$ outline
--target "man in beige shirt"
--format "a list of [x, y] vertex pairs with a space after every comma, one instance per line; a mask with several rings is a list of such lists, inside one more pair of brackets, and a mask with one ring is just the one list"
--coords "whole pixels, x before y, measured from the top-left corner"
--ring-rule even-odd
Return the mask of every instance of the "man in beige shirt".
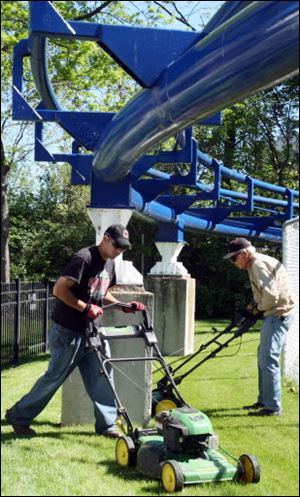
[[257, 253], [255, 247], [246, 238], [236, 238], [229, 243], [228, 252], [223, 259], [229, 259], [239, 269], [248, 271], [253, 297], [253, 302], [247, 306], [247, 310], [253, 314], [261, 313], [264, 318], [260, 334], [260, 344], [258, 348], [258, 401], [251, 405], [244, 406], [245, 409], [254, 410], [248, 413], [253, 416], [278, 416], [282, 415], [281, 400], [281, 387], [280, 356], [287, 332], [291, 324], [294, 302], [288, 281], [288, 275], [283, 265], [276, 259], [265, 254]]

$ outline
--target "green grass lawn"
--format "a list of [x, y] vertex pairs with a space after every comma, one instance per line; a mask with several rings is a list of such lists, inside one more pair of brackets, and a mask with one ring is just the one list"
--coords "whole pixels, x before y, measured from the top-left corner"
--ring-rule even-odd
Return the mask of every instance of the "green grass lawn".
[[[2, 406], [1, 410], [2, 452], [2, 496], [87, 496], [123, 495], [134, 496], [168, 495], [163, 490], [160, 482], [144, 478], [135, 468], [122, 468], [116, 465], [114, 452], [115, 442], [95, 435], [92, 425], [72, 427], [60, 427], [61, 395], [59, 391], [47, 407], [32, 424], [38, 435], [32, 439], [16, 437], [4, 419], [5, 410], [29, 390], [33, 383], [46, 369], [48, 357], [43, 356], [39, 359], [2, 372]], [[261, 468], [261, 481], [254, 485], [243, 485], [231, 482], [190, 486], [185, 486], [180, 495], [229, 496], [299, 496], [298, 479], [299, 468], [298, 463], [298, 394], [289, 382], [283, 384], [283, 417], [260, 418], [250, 417], [240, 407], [257, 399], [257, 386], [256, 351], [259, 335], [255, 330], [244, 335], [241, 347], [239, 339], [221, 353], [222, 357], [209, 360], [185, 379], [180, 386], [184, 399], [191, 405], [203, 411], [210, 417], [215, 431], [219, 436], [221, 446], [237, 457], [243, 453], [253, 454], [258, 458]], [[227, 321], [197, 323], [196, 336], [196, 347], [210, 339], [212, 325], [222, 330]]]

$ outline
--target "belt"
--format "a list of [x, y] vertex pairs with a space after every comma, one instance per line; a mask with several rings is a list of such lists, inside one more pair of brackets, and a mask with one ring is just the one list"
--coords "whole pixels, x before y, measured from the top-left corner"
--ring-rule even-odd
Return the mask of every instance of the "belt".
[[287, 318], [289, 316], [282, 316], [281, 315], [280, 320], [284, 322]]

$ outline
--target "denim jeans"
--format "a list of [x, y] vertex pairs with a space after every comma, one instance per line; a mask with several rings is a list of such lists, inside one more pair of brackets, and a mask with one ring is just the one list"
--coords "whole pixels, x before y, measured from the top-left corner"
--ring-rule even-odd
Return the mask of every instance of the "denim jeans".
[[[58, 389], [74, 369], [78, 366], [87, 392], [94, 405], [94, 412], [96, 420], [95, 428], [97, 433], [101, 434], [114, 426], [117, 418], [117, 410], [114, 396], [107, 380], [100, 370], [100, 364], [96, 352], [89, 347], [86, 338], [78, 333], [54, 323], [50, 331], [49, 340], [51, 355], [47, 370], [43, 376], [39, 378], [30, 391], [10, 409], [10, 417], [17, 424], [28, 426], [35, 417], [44, 409]], [[110, 358], [109, 343], [98, 336], [92, 340], [101, 347], [101, 354]], [[112, 379], [112, 370], [106, 366]]]
[[281, 383], [280, 360], [280, 356], [286, 337], [286, 333], [291, 325], [293, 317], [288, 315], [283, 321], [280, 317], [274, 316], [269, 316], [264, 319], [260, 334], [260, 344], [258, 348], [258, 385], [259, 391], [258, 402], [264, 403], [265, 408], [276, 411], [281, 411]]

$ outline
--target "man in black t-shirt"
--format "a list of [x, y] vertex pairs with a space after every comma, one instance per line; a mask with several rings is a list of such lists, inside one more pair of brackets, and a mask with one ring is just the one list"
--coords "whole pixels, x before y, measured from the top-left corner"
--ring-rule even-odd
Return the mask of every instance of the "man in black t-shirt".
[[[58, 297], [52, 316], [53, 321], [63, 326], [84, 334], [87, 326], [87, 315], [93, 318], [97, 315], [102, 313], [96, 306], [101, 308], [103, 304], [104, 298], [108, 303], [117, 302], [107, 290], [115, 284], [115, 263], [112, 258], [105, 260], [100, 254], [97, 245], [89, 248], [85, 248], [75, 254], [67, 266], [66, 266], [54, 288], [54, 295]], [[86, 304], [94, 306], [94, 310], [86, 312]], [[113, 251], [118, 251], [118, 256], [122, 249], [114, 247]]]
[[[117, 410], [114, 395], [104, 375], [99, 374], [99, 362], [95, 351], [88, 347], [86, 333], [90, 321], [98, 322], [103, 312], [103, 303], [118, 303], [108, 289], [115, 284], [115, 266], [114, 259], [124, 250], [131, 248], [128, 232], [122, 225], [111, 225], [106, 231], [100, 245], [82, 249], [74, 255], [55, 284], [53, 294], [57, 299], [52, 316], [53, 324], [49, 336], [49, 343], [51, 354], [47, 372], [36, 382], [31, 391], [6, 412], [6, 419], [13, 427], [16, 434], [23, 435], [35, 435], [35, 431], [30, 428], [31, 421], [44, 409], [55, 393], [72, 371], [78, 366], [87, 392], [93, 402], [96, 422], [95, 427], [97, 434], [115, 438], [121, 436], [115, 425], [117, 417]], [[98, 335], [95, 339], [97, 345], [101, 347], [101, 353], [106, 356], [110, 356], [108, 343]], [[145, 310], [145, 305], [139, 302], [131, 302], [132, 308], [123, 308], [124, 313]]]

